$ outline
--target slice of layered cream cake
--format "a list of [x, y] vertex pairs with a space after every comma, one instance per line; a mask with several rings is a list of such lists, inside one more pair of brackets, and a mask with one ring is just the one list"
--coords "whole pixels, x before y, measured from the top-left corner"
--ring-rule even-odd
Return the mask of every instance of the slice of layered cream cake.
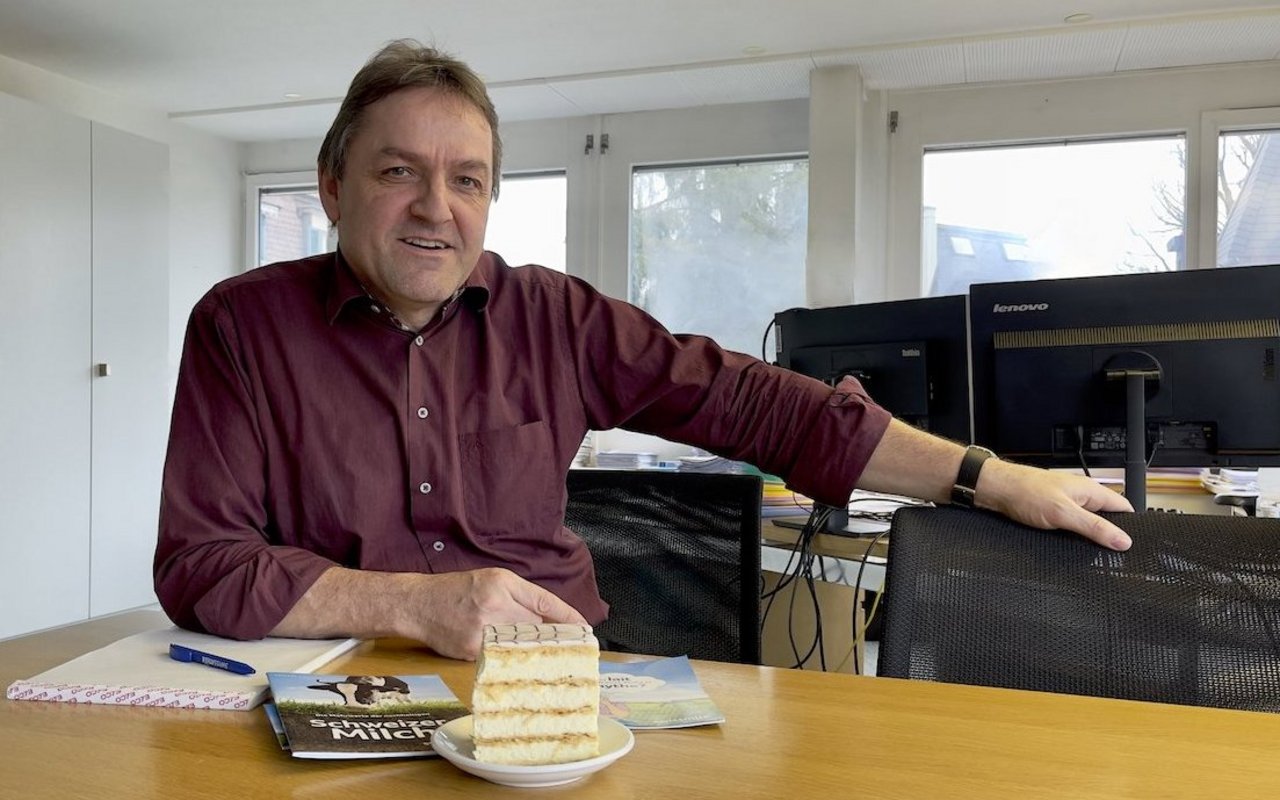
[[565, 763], [598, 756], [599, 670], [599, 644], [589, 625], [541, 623], [486, 625], [472, 699], [474, 756], [478, 761], [503, 764], [531, 765]]

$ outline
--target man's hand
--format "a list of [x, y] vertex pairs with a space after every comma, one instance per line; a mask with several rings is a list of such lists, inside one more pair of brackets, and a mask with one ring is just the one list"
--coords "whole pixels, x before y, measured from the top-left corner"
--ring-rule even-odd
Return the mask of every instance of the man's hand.
[[499, 567], [443, 574], [396, 573], [378, 572], [332, 567], [321, 575], [270, 634], [274, 636], [306, 638], [349, 636], [364, 638], [399, 636], [419, 640], [446, 657], [473, 660], [480, 651], [483, 625], [494, 623], [550, 622], [583, 623], [587, 622], [576, 610], [549, 591]]
[[480, 651], [483, 625], [494, 623], [551, 622], [586, 623], [585, 619], [574, 609], [554, 594], [502, 568], [487, 568], [473, 571], [417, 576], [424, 585], [401, 613], [408, 613], [409, 636], [424, 642], [441, 655], [473, 661]]
[[1101, 511], [1133, 511], [1132, 505], [1121, 495], [1088, 478], [1072, 474], [1056, 472], [990, 459], [983, 466], [976, 489], [975, 497], [976, 505], [998, 512], [1029, 526], [1046, 529], [1057, 528], [1072, 531], [1113, 550], [1127, 550], [1133, 542], [1123, 530], [1092, 512]]
[[[1132, 506], [1124, 497], [1083, 476], [1038, 469], [996, 459], [988, 459], [980, 471], [974, 498], [976, 506], [998, 512], [1026, 525], [1047, 529], [1058, 528], [1074, 532], [1110, 549], [1127, 550], [1132, 541], [1121, 529], [1093, 513], [1099, 511], [1133, 511]], [[965, 451], [961, 445], [933, 436], [894, 418], [874, 451], [859, 482], [861, 488], [917, 497], [939, 503], [947, 502]]]

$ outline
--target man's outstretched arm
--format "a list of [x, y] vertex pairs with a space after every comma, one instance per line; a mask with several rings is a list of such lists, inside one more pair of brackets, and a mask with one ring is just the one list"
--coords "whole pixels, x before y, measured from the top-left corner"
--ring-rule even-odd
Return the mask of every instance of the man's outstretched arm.
[[[984, 464], [976, 484], [975, 504], [1036, 528], [1070, 530], [1110, 549], [1125, 550], [1132, 544], [1129, 535], [1093, 512], [1102, 511], [1133, 511], [1132, 506], [1124, 497], [1086, 477], [1036, 468], [990, 458]], [[895, 419], [890, 424], [872, 455], [859, 482], [861, 488], [911, 496], [940, 503], [948, 502], [966, 449], [962, 446], [924, 432]]]

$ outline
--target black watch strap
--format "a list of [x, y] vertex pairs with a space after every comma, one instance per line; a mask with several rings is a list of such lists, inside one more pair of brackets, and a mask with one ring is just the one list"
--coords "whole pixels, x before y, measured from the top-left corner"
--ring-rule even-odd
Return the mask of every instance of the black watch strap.
[[992, 451], [976, 445], [972, 445], [967, 448], [961, 463], [955, 483], [951, 490], [950, 501], [954, 505], [970, 508], [975, 506], [976, 488], [980, 472], [987, 459], [996, 457]]

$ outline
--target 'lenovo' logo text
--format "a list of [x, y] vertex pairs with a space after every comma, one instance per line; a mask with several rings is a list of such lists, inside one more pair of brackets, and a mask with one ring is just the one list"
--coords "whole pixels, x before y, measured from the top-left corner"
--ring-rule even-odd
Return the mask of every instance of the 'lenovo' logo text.
[[993, 313], [1006, 313], [1017, 312], [1040, 311], [1045, 311], [1049, 310], [1049, 303], [1042, 303], [1006, 304], [995, 303], [993, 307]]

